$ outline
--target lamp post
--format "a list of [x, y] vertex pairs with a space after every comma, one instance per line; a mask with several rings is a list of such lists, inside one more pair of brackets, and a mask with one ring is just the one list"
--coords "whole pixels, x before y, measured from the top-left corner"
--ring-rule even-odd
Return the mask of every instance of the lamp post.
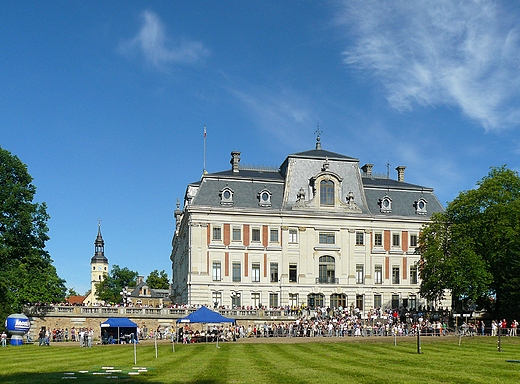
[[459, 331], [458, 333], [458, 318], [461, 317], [461, 314], [458, 314], [454, 313], [453, 316], [455, 319], [455, 331], [458, 336]]
[[124, 287], [120, 293], [120, 294], [122, 297], [122, 302], [123, 306], [127, 306], [131, 301], [132, 300], [128, 297], [130, 293], [127, 289], [127, 287]]
[[241, 305], [236, 305], [235, 303], [235, 299], [238, 302], [240, 302], [241, 293], [238, 291], [233, 291], [235, 290], [231, 291], [230, 296], [232, 299], [232, 307], [236, 306], [238, 307]]

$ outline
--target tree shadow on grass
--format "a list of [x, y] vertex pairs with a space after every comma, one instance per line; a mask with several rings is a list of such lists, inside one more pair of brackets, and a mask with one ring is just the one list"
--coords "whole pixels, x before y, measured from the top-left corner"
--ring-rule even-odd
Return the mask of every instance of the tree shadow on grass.
[[[122, 383], [141, 384], [154, 382], [157, 383], [156, 379], [153, 374], [149, 375], [145, 374], [141, 376], [124, 374], [125, 373], [105, 375], [93, 374], [92, 372], [86, 373], [56, 372], [51, 373], [19, 373], [8, 375], [0, 375], [0, 382], [3, 384], [38, 384], [73, 383], [87, 383], [91, 384], [100, 383]], [[207, 379], [197, 379], [190, 381], [166, 381], [162, 383], [181, 384], [218, 384], [223, 382], [221, 380]]]
[[60, 382], [63, 383], [105, 383], [109, 382], [126, 383], [149, 383], [152, 378], [152, 375], [148, 379], [143, 376], [131, 376], [127, 374], [111, 375], [96, 375], [92, 373], [78, 373], [70, 374], [73, 372], [52, 372], [50, 373], [18, 373], [7, 375], [0, 375], [0, 383], [5, 384], [48, 384]]

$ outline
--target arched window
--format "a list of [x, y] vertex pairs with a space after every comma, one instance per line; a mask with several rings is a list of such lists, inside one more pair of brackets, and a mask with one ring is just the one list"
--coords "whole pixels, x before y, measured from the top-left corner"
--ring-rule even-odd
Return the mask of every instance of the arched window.
[[416, 214], [425, 215], [427, 214], [427, 201], [423, 198], [421, 197], [419, 200], [414, 202], [414, 206], [415, 208]]
[[332, 181], [328, 180], [322, 180], [320, 183], [320, 205], [331, 206], [335, 205], [334, 204], [334, 184]]
[[330, 307], [333, 308], [338, 308], [343, 307], [341, 308], [346, 308], [347, 305], [346, 300], [346, 295], [344, 294], [332, 294], [330, 297]]
[[332, 284], [336, 283], [335, 274], [335, 261], [334, 257], [330, 256], [321, 256], [319, 259], [319, 272], [318, 283], [323, 284]]
[[228, 187], [226, 187], [220, 191], [219, 194], [221, 201], [220, 199], [220, 204], [223, 205], [233, 205], [233, 196], [234, 192]]
[[310, 293], [307, 297], [307, 303], [310, 308], [323, 307], [324, 305], [324, 295], [320, 293], [314, 294], [316, 293]]

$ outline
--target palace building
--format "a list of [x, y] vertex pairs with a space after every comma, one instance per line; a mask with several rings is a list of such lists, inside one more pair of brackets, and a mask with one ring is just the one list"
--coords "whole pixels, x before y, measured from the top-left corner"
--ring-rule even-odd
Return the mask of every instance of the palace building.
[[231, 152], [231, 169], [215, 173], [204, 173], [200, 180], [187, 186], [183, 207], [178, 203], [175, 211], [176, 227], [172, 243], [172, 282], [170, 295], [174, 304], [206, 304], [214, 306], [268, 308], [285, 306], [336, 307], [358, 308], [363, 314], [372, 308], [398, 308], [414, 309], [428, 305], [419, 295], [418, 265], [420, 257], [416, 252], [420, 230], [433, 213], [444, 210], [431, 188], [405, 182], [403, 166], [397, 167], [397, 179], [372, 173], [373, 164], [359, 165], [358, 159], [322, 149], [319, 135], [314, 149], [289, 155], [278, 169], [240, 166], [240, 152]]

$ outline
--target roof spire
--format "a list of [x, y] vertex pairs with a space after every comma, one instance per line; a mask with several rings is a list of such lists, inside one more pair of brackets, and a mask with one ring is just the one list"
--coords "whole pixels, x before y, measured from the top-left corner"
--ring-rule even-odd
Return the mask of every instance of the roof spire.
[[105, 257], [104, 252], [104, 241], [101, 234], [100, 227], [101, 223], [101, 219], [98, 219], [98, 233], [96, 239], [94, 243], [95, 247], [95, 251], [94, 255], [91, 260], [91, 263], [96, 262], [101, 262], [108, 263], [108, 259]]
[[321, 146], [320, 138], [322, 131], [320, 130], [319, 121], [317, 127], [317, 128], [315, 132], [314, 132], [316, 135], [316, 150], [320, 150], [322, 149]]

